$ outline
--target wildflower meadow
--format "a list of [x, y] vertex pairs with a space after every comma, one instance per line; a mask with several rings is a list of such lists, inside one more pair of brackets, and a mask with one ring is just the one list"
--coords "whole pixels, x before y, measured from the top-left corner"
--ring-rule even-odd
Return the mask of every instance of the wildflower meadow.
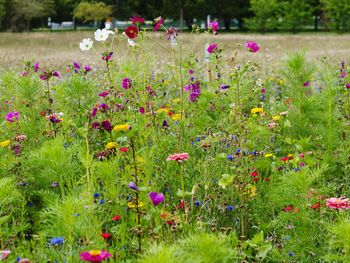
[[[217, 40], [219, 24], [213, 19], [206, 30], [195, 27], [186, 37], [174, 28], [165, 26], [161, 17], [156, 18], [153, 29], [146, 29], [143, 17], [133, 16], [131, 25], [121, 32], [108, 27], [84, 33], [85, 38], [73, 46], [81, 55], [95, 58], [88, 62], [72, 57], [70, 66], [60, 67], [40, 62], [40, 56], [25, 61], [22, 71], [8, 70], [0, 74], [0, 114], [0, 261], [26, 263], [63, 262], [189, 262], [350, 262], [350, 192], [349, 187], [350, 161], [350, 81], [347, 57], [336, 63], [327, 59], [310, 60], [304, 51], [286, 54], [286, 58], [273, 68], [268, 61], [256, 58], [265, 52], [264, 43], [253, 38], [246, 42], [226, 44], [224, 49]], [[198, 54], [188, 47], [188, 38], [201, 36], [206, 41]], [[170, 58], [166, 62], [154, 58], [146, 42], [152, 42], [155, 50]]]

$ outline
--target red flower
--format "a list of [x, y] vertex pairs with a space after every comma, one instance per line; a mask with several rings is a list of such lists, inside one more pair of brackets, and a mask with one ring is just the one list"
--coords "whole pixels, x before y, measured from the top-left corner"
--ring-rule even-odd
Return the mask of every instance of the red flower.
[[174, 224], [174, 221], [172, 220], [168, 220], [167, 222], [168, 226], [169, 224], [170, 226]]
[[105, 239], [107, 239], [111, 237], [111, 234], [107, 233], [102, 233], [101, 236]]
[[134, 15], [131, 19], [130, 17], [130, 22], [131, 20], [132, 24], [136, 25], [140, 25], [144, 23], [145, 19], [141, 17], [139, 17]]
[[255, 171], [250, 174], [250, 175], [254, 177], [257, 177], [259, 175], [258, 171]]
[[137, 37], [138, 35], [138, 28], [135, 26], [130, 26], [125, 29], [125, 34], [131, 39], [133, 39]]
[[320, 209], [321, 204], [319, 203], [321, 202], [317, 202], [316, 204], [310, 206], [310, 208], [315, 209], [315, 210]]
[[128, 147], [123, 147], [118, 149], [120, 150], [120, 151], [125, 153], [126, 152], [128, 151]]
[[167, 213], [163, 213], [159, 216], [161, 216], [161, 218], [165, 219], [169, 216], [168, 215]]
[[289, 205], [285, 207], [282, 209], [282, 210], [286, 212], [290, 212], [294, 210], [294, 209], [293, 205]]
[[286, 162], [290, 159], [287, 157], [283, 157], [279, 159], [282, 160], [280, 161]]
[[183, 200], [181, 200], [180, 204], [175, 207], [179, 209], [184, 209], [185, 207], [185, 201]]
[[265, 181], [270, 181], [270, 178], [266, 178], [262, 179]]
[[121, 215], [117, 215], [113, 217], [112, 220], [115, 221], [119, 221], [121, 219]]
[[257, 177], [255, 177], [251, 180], [254, 182], [260, 181], [259, 180], [259, 178]]

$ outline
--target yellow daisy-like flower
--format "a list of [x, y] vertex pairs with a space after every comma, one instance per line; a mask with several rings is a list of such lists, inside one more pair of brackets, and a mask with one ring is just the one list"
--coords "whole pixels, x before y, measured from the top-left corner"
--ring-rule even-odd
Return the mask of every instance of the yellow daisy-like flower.
[[251, 112], [252, 114], [261, 113], [263, 112], [263, 108], [254, 108], [250, 110], [252, 111]]
[[113, 131], [117, 132], [124, 131], [128, 131], [130, 129], [130, 125], [126, 124], [120, 124], [122, 125], [118, 125], [114, 126]]
[[[131, 208], [136, 208], [137, 207], [135, 203], [133, 202], [128, 202], [128, 207]], [[138, 208], [145, 206], [144, 205], [144, 203], [140, 201], [138, 203]]]
[[181, 119], [181, 114], [173, 114], [172, 117], [173, 120], [176, 121]]
[[117, 143], [115, 142], [110, 142], [106, 144], [105, 148], [108, 149], [113, 149], [117, 147]]
[[1, 142], [0, 143], [0, 147], [6, 147], [10, 145], [11, 141], [10, 140], [6, 140]]
[[276, 115], [271, 118], [275, 121], [278, 121], [280, 118], [280, 116], [278, 115]]
[[293, 154], [289, 154], [287, 155], [288, 159], [293, 159], [294, 155]]
[[282, 85], [283, 83], [283, 81], [281, 80], [279, 80], [279, 84]]
[[273, 154], [272, 153], [268, 153], [264, 155], [265, 158], [269, 158], [273, 157]]
[[163, 112], [167, 114], [167, 112], [168, 114], [170, 110], [167, 108], [162, 108], [160, 109], [159, 109], [155, 112], [160, 113], [162, 113]]
[[248, 185], [246, 188], [246, 194], [250, 197], [255, 197], [256, 195], [257, 190], [256, 186], [252, 185]]

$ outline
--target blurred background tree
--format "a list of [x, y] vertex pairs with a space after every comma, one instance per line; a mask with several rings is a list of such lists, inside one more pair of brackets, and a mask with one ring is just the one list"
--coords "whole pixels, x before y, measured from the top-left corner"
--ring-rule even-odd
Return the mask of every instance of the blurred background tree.
[[107, 19], [112, 13], [112, 7], [107, 5], [103, 2], [91, 3], [86, 2], [82, 2], [78, 4], [74, 10], [74, 17], [83, 21], [84, 22], [91, 22], [89, 21], [101, 22]]

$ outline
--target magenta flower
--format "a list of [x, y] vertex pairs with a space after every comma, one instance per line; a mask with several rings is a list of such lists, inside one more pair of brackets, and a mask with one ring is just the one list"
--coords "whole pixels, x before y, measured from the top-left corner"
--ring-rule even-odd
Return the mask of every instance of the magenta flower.
[[350, 89], [350, 83], [347, 83], [346, 86], [347, 89]]
[[122, 86], [124, 89], [128, 89], [132, 88], [132, 83], [130, 79], [128, 78], [124, 78], [122, 81]]
[[111, 59], [113, 55], [113, 52], [111, 52], [105, 51], [107, 52], [103, 52], [102, 56], [102, 60], [109, 62]]
[[162, 17], [157, 17], [159, 18], [154, 19], [155, 23], [154, 30], [152, 31], [157, 31], [163, 23], [163, 21]]
[[217, 20], [215, 20], [213, 21], [208, 23], [208, 29], [212, 30], [214, 34], [216, 34], [219, 28], [219, 22], [218, 24]]
[[199, 97], [201, 92], [200, 87], [200, 83], [198, 82], [194, 82], [196, 83], [189, 84], [184, 87], [184, 91], [189, 91], [191, 92], [189, 96], [189, 101], [192, 103], [196, 102], [198, 98]]
[[249, 41], [245, 43], [245, 45], [249, 50], [249, 51], [254, 53], [259, 51], [260, 47], [259, 46], [256, 42], [252, 41]]
[[130, 22], [131, 20], [132, 24], [136, 25], [140, 25], [144, 23], [145, 21], [145, 19], [141, 17], [136, 16], [134, 15], [131, 19], [130, 17]]
[[207, 49], [207, 52], [210, 54], [216, 52], [218, 49], [218, 45], [216, 44], [210, 44]]
[[154, 206], [156, 206], [161, 203], [164, 202], [164, 197], [163, 193], [151, 192], [149, 195], [150, 198]]
[[336, 209], [340, 211], [342, 211], [344, 209], [350, 209], [350, 204], [349, 199], [344, 197], [338, 198], [333, 197], [326, 200], [326, 206], [330, 208], [331, 209]]
[[44, 71], [43, 73], [39, 75], [40, 79], [48, 81], [46, 80], [48, 80], [52, 77], [56, 77], [59, 78], [61, 77], [59, 72], [55, 71]]
[[345, 78], [347, 75], [347, 71], [345, 69], [341, 68], [338, 76], [340, 78]]
[[19, 113], [15, 111], [14, 112], [10, 112], [6, 114], [6, 120], [11, 123], [12, 123], [18, 120], [19, 118]]
[[109, 95], [109, 92], [107, 91], [106, 91], [99, 93], [99, 95], [97, 96], [104, 97], [105, 97]]
[[79, 63], [77, 62], [73, 62], [73, 65], [74, 69], [79, 70], [81, 67]]
[[176, 153], [178, 154], [169, 155], [167, 159], [167, 161], [178, 161], [176, 162], [180, 163], [184, 160], [188, 160], [189, 158], [189, 154], [187, 153]]
[[84, 68], [84, 70], [86, 73], [91, 71], [91, 69], [92, 69], [90, 65], [86, 65]]
[[140, 114], [144, 114], [145, 112], [145, 111], [144, 107], [140, 107], [139, 110], [139, 111]]
[[83, 252], [80, 254], [80, 259], [83, 261], [96, 262], [100, 262], [112, 256], [111, 255], [111, 254], [106, 251], [102, 250], [103, 251], [97, 250], [93, 250], [89, 251]]
[[307, 81], [303, 83], [304, 88], [305, 87], [309, 87], [310, 85], [310, 83], [311, 82]]

